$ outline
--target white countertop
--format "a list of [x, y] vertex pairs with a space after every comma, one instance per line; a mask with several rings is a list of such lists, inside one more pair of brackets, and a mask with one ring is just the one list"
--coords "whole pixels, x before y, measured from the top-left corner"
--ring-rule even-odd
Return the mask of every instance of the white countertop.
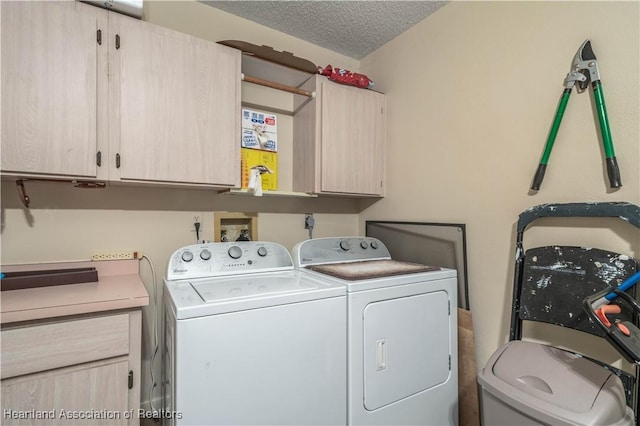
[[60, 285], [17, 290], [2, 291], [0, 295], [0, 323], [4, 324], [16, 322], [98, 312], [141, 307], [149, 304], [149, 296], [139, 274], [139, 260], [115, 260], [113, 261], [89, 261], [37, 264], [3, 265], [2, 272], [95, 267], [98, 272], [98, 282]]

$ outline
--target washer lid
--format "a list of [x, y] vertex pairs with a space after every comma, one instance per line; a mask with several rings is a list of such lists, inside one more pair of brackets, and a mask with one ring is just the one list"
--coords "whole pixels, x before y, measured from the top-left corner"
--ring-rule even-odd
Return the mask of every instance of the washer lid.
[[294, 270], [283, 272], [249, 274], [209, 279], [174, 281], [166, 281], [166, 288], [171, 301], [175, 307], [177, 319], [183, 319], [274, 306], [346, 295], [346, 288], [338, 283], [320, 280]]

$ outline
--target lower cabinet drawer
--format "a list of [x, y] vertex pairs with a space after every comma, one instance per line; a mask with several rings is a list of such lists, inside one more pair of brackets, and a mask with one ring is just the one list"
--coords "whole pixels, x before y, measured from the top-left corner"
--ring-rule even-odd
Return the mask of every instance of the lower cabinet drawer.
[[5, 329], [0, 332], [0, 339], [2, 343], [0, 377], [4, 379], [21, 375], [118, 356], [129, 354], [129, 314], [119, 314], [108, 316], [71, 320], [59, 322]]
[[94, 362], [7, 379], [0, 381], [2, 426], [123, 426], [129, 423], [124, 414], [128, 412], [128, 357], [118, 357], [112, 359]]

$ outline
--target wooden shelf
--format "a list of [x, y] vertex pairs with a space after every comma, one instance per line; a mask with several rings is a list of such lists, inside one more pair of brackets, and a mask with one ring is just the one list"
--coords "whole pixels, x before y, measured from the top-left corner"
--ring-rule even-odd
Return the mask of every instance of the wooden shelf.
[[[319, 196], [316, 194], [308, 193], [304, 192], [282, 191], [273, 191], [263, 190], [262, 197], [279, 197], [302, 198], [316, 198]], [[222, 194], [237, 195], [254, 197], [253, 193], [246, 189], [231, 188], [231, 189], [218, 192]]]

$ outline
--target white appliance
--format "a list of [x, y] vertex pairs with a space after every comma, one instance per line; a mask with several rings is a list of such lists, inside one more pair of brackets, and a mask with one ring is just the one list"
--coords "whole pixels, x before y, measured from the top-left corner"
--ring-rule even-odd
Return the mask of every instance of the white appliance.
[[176, 425], [252, 424], [257, 425], [301, 425], [305, 424], [336, 425], [346, 423], [346, 293], [343, 285], [318, 279], [294, 269], [290, 254], [282, 245], [266, 242], [234, 242], [191, 245], [175, 251], [170, 259], [164, 286], [165, 318], [165, 333], [163, 377], [164, 416], [167, 424]]
[[457, 425], [458, 415], [457, 332], [457, 288], [456, 271], [393, 260], [384, 244], [375, 238], [350, 237], [310, 239], [297, 244], [293, 251], [295, 266], [307, 272], [307, 276], [320, 278], [327, 283], [344, 285], [347, 289], [348, 389], [348, 425]]

